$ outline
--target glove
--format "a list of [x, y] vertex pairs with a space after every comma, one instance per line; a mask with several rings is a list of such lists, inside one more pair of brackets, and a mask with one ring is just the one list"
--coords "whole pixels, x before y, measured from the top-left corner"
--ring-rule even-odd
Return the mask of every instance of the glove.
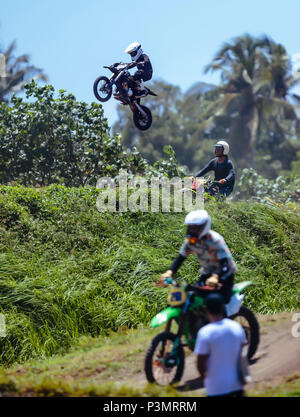
[[217, 286], [219, 282], [219, 278], [217, 274], [213, 274], [205, 281], [205, 285], [209, 286], [210, 287], [215, 287]]
[[171, 270], [167, 270], [166, 272], [161, 275], [159, 279], [156, 283], [155, 286], [166, 287], [169, 285], [165, 283], [165, 280], [168, 278], [172, 278], [173, 274], [173, 271]]
[[218, 181], [220, 182], [219, 183], [223, 185], [224, 184], [226, 183], [226, 179], [222, 179]]

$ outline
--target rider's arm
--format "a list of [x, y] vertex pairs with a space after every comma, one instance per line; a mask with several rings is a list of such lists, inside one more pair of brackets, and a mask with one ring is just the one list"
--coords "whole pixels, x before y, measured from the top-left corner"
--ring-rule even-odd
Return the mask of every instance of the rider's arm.
[[166, 280], [169, 278], [171, 278], [171, 280], [178, 269], [185, 259], [185, 257], [180, 254], [179, 255], [176, 259], [175, 259], [170, 267], [165, 273], [161, 275], [159, 280], [158, 281], [155, 285], [158, 286], [166, 287], [167, 285]]
[[173, 262], [169, 269], [169, 270], [173, 271], [173, 275], [175, 274], [186, 258], [186, 257], [180, 254], [178, 256]]
[[204, 380], [206, 375], [207, 365], [207, 363], [208, 355], [197, 355], [197, 367], [201, 377], [202, 377], [202, 380]]
[[136, 62], [132, 62], [128, 65], [128, 69], [135, 67], [137, 64]]
[[231, 161], [229, 161], [228, 164], [230, 168], [228, 175], [225, 178], [226, 182], [231, 181], [233, 178], [234, 180], [235, 174], [235, 170], [233, 165]]
[[219, 279], [222, 280], [223, 277], [228, 275], [225, 274], [227, 274], [230, 268], [229, 267], [229, 263], [228, 258], [223, 258], [219, 260], [220, 266], [220, 270], [218, 272]]
[[137, 61], [138, 66], [143, 66], [148, 65], [150, 64], [150, 60], [148, 56], [145, 54], [144, 54], [139, 58], [141, 59], [142, 57], [142, 60], [138, 61], [140, 60]]
[[186, 258], [189, 254], [190, 253], [187, 242], [185, 241], [182, 246], [179, 254], [170, 267], [166, 273], [161, 276], [160, 280], [164, 282], [164, 280], [168, 277], [172, 277], [177, 271]]
[[212, 254], [211, 260], [214, 266], [214, 273], [218, 275], [219, 279], [222, 281], [237, 271], [237, 269], [232, 257], [231, 253], [222, 236], [215, 232], [211, 231], [211, 238], [206, 241], [208, 248], [208, 252]]
[[209, 337], [207, 333], [208, 332], [204, 330], [205, 326], [201, 328], [197, 335], [194, 351], [194, 352], [197, 356], [197, 368], [203, 380], [205, 379], [207, 368], [207, 359], [211, 352], [209, 351], [211, 350]]
[[204, 175], [208, 172], [212, 170], [213, 170], [213, 163], [212, 165], [213, 160], [211, 160], [206, 166], [195, 174], [195, 177], [200, 177]]

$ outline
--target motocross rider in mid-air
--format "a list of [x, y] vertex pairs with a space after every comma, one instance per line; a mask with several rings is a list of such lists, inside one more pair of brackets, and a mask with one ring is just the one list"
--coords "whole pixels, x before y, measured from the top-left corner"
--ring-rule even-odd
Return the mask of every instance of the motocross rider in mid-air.
[[170, 267], [160, 278], [156, 284], [158, 286], [168, 286], [165, 282], [167, 278], [172, 278], [173, 276], [189, 254], [193, 253], [196, 255], [201, 266], [199, 281], [195, 284], [201, 287], [210, 288], [219, 291], [223, 298], [225, 304], [227, 304], [231, 298], [234, 279], [234, 274], [237, 269], [230, 252], [222, 236], [218, 233], [210, 229], [211, 223], [211, 219], [206, 210], [193, 210], [185, 217], [185, 223], [187, 226], [186, 238], [182, 246], [179, 254]]
[[[135, 66], [137, 67], [137, 71], [134, 74], [130, 79], [133, 88], [136, 95], [143, 94], [144, 90], [143, 85], [142, 86], [143, 81], [149, 81], [152, 77], [153, 71], [151, 63], [149, 58], [143, 51], [139, 42], [133, 42], [126, 48], [124, 52], [128, 53], [131, 57], [132, 61], [129, 67], [129, 69]], [[129, 90], [129, 86], [126, 79], [122, 76], [117, 82], [117, 89], [114, 95], [117, 98], [121, 98], [124, 103], [127, 104], [131, 101], [128, 95]]]

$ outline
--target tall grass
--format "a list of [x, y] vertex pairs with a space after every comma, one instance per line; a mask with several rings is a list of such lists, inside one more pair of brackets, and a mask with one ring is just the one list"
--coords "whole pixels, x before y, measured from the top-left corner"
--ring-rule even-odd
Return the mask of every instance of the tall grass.
[[[166, 290], [153, 287], [158, 275], [168, 267], [171, 261], [178, 253], [184, 237], [183, 214], [149, 213], [99, 213], [96, 208], [97, 189], [69, 188], [55, 185], [44, 189], [31, 189], [20, 187], [0, 187], [0, 310], [6, 316], [7, 336], [0, 339], [2, 364], [8, 365], [16, 361], [21, 362], [32, 357], [44, 357], [66, 350], [81, 334], [104, 335], [110, 330], [116, 331], [124, 326], [131, 327], [148, 324], [152, 316], [166, 304]], [[236, 280], [252, 279], [257, 285], [248, 292], [245, 301], [248, 306], [258, 313], [268, 313], [299, 308], [299, 298], [300, 216], [276, 207], [272, 208], [259, 204], [209, 202], [206, 207], [212, 217], [212, 228], [222, 234], [230, 247], [239, 269]], [[196, 281], [198, 274], [197, 261], [190, 256], [177, 275], [189, 282]]]

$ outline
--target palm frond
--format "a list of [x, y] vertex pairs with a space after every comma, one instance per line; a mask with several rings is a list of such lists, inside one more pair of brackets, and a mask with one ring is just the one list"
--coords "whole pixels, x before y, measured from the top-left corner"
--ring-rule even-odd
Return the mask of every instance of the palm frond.
[[297, 105], [300, 105], [300, 96], [296, 94], [292, 93], [294, 94], [290, 94], [292, 98], [296, 101]]
[[32, 65], [28, 65], [30, 60], [28, 55], [24, 54], [16, 58], [13, 56], [13, 52], [16, 46], [16, 42], [14, 40], [4, 53], [5, 57], [6, 65], [6, 77], [2, 77], [0, 80], [0, 101], [8, 101], [7, 96], [9, 97], [10, 93], [14, 92], [18, 92], [24, 89], [24, 85], [33, 79], [47, 81], [47, 76], [43, 72], [43, 70]]

